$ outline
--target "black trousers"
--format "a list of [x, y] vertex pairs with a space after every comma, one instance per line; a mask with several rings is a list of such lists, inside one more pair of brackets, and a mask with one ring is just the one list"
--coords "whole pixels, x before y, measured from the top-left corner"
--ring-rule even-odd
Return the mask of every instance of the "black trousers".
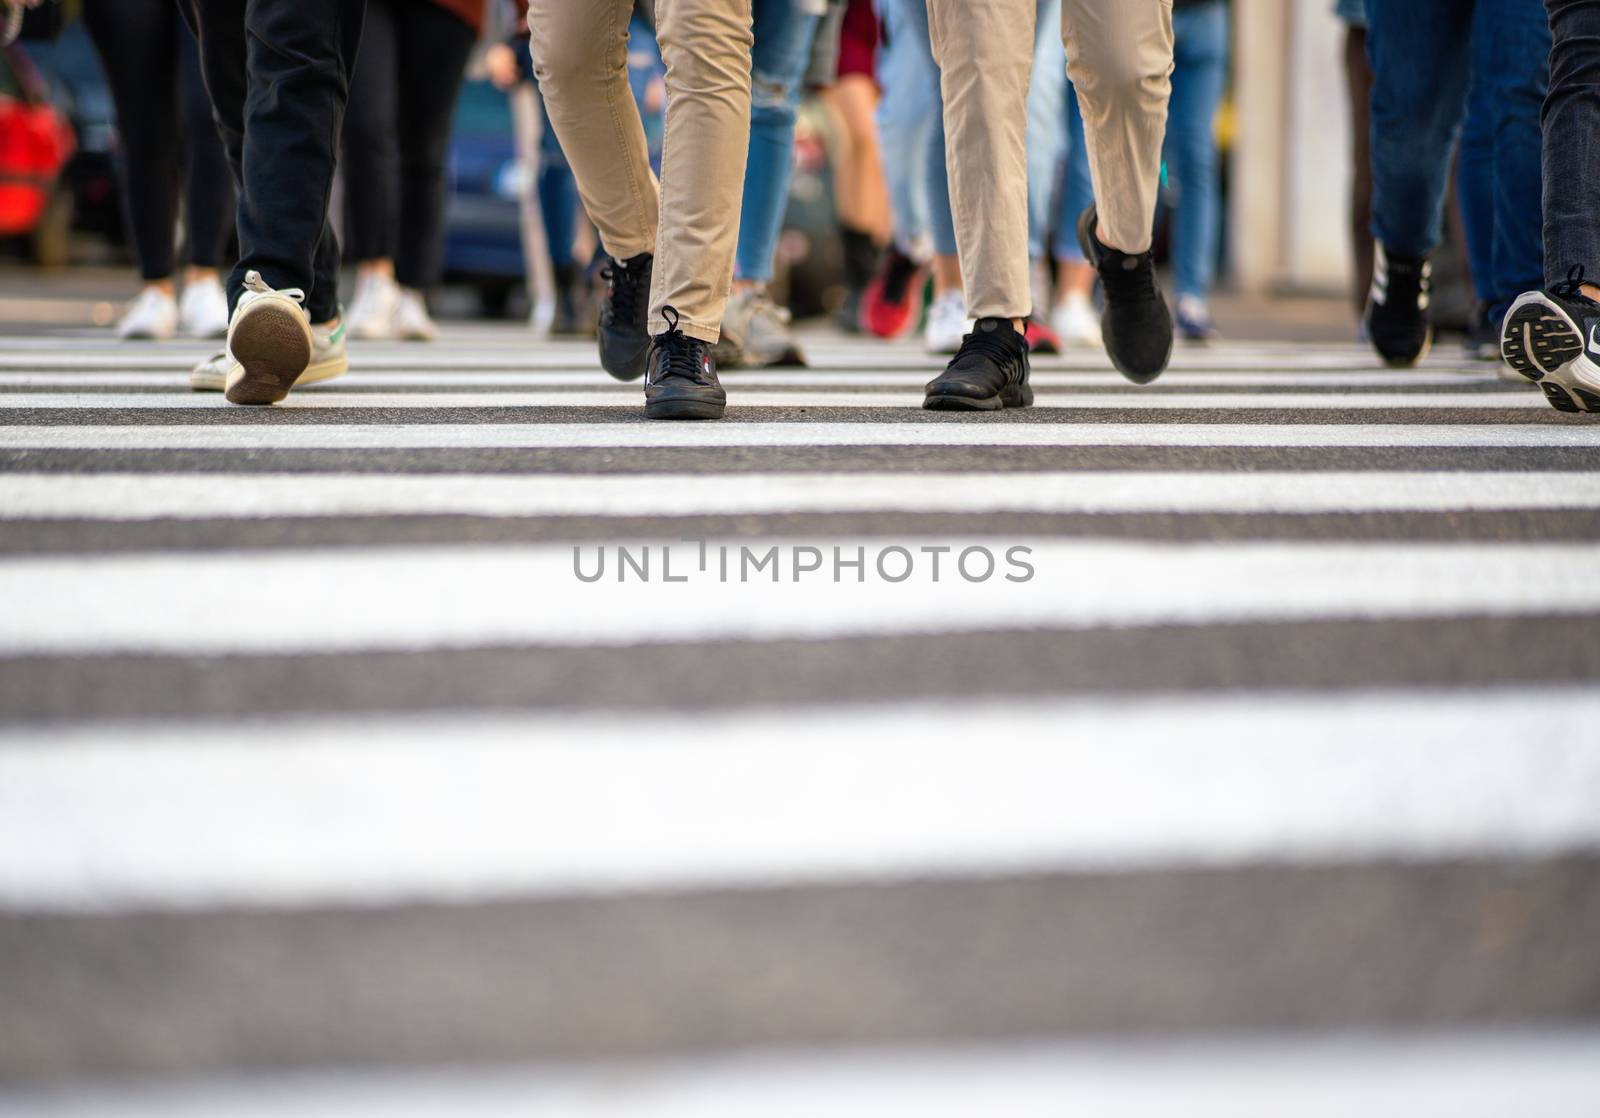
[[476, 36], [470, 27], [432, 0], [370, 0], [354, 76], [344, 134], [345, 227], [346, 255], [358, 261], [393, 259], [399, 284], [424, 291], [438, 282], [442, 270], [446, 189], [446, 159], [453, 113]]
[[246, 271], [257, 270], [273, 288], [303, 288], [312, 322], [326, 322], [337, 315], [339, 244], [326, 218], [350, 84], [367, 0], [180, 0], [198, 35], [202, 70], [227, 154], [239, 187], [238, 226], [241, 259], [228, 280], [230, 304], [236, 303]]
[[86, 0], [82, 16], [103, 66], [114, 103], [120, 140], [124, 216], [145, 280], [167, 279], [176, 271], [175, 241], [181, 182], [186, 214], [188, 262], [196, 267], [219, 267], [234, 223], [234, 183], [203, 84], [196, 42], [171, 0]]
[[1600, 0], [1545, 0], [1553, 40], [1549, 88], [1543, 108], [1543, 214], [1546, 286], [1552, 286], [1568, 278], [1570, 268], [1583, 267], [1588, 283], [1600, 282], [1600, 190], [1596, 190], [1594, 170], [1600, 155]]

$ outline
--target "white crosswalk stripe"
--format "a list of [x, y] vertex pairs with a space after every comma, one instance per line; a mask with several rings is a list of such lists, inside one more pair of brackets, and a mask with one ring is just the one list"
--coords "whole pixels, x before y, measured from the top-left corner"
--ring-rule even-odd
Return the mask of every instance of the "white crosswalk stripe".
[[[1360, 347], [1224, 344], [1189, 352], [1149, 391], [1132, 390], [1093, 353], [1037, 362], [1038, 409], [1017, 416], [926, 415], [916, 405], [936, 364], [915, 348], [817, 338], [814, 368], [729, 373], [730, 417], [721, 424], [645, 424], [636, 386], [607, 381], [583, 344], [533, 345], [519, 329], [453, 328], [440, 346], [358, 346], [349, 376], [250, 412], [186, 388], [195, 345], [121, 346], [90, 335], [18, 339], [0, 358], [0, 1006], [0, 1114], [757, 1113], [776, 1091], [843, 1113], [885, 1113], [911, 1098], [928, 1114], [976, 1083], [1017, 1085], [1016, 1106], [987, 1091], [985, 1113], [1044, 1114], [1064, 1090], [1129, 1114], [1156, 1097], [1083, 1079], [1093, 1045], [1195, 1103], [1181, 1113], [1283, 1113], [1270, 1078], [1237, 1070], [1268, 1050], [1328, 1087], [1329, 1113], [1492, 1113], [1517, 1083], [1543, 1085], [1544, 1114], [1580, 1114], [1595, 1085], [1568, 1025], [1600, 1017], [1600, 924], [1600, 426], [1551, 412], [1537, 392], [1437, 357], [1416, 371], [1380, 369]], [[1350, 1063], [1293, 1048], [1327, 1035], [1370, 1036], [1375, 1050], [1429, 1052], [1436, 1074], [1377, 1077], [1362, 1096]], [[1204, 1071], [1130, 1038], [1158, 1033], [1191, 1044], [1216, 1031], [1251, 1034]], [[491, 1092], [388, 1065], [515, 1065]], [[149, 1091], [105, 1094], [105, 1079], [155, 1073]], [[778, 1050], [748, 1077], [728, 1063], [745, 1048]], [[1046, 1047], [1056, 1072], [1035, 1077], [1021, 1036]], [[1483, 1086], [1470, 1098], [1443, 1090], [1476, 1068]], [[969, 1071], [926, 1091], [946, 1062]], [[612, 1074], [651, 1085], [631, 1100]]]

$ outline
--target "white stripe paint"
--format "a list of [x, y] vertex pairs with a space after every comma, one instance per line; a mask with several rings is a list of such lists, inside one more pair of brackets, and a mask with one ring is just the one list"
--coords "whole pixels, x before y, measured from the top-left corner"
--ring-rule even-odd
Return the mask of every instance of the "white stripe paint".
[[[335, 381], [298, 390], [291, 399], [338, 392], [347, 385], [426, 389], [444, 384], [481, 387], [486, 391], [511, 387], [544, 387], [577, 386], [639, 393], [639, 385], [614, 382], [598, 369], [488, 370], [459, 366], [445, 373], [357, 366], [353, 372]], [[1494, 375], [1480, 372], [1451, 373], [1442, 370], [1401, 373], [1370, 370], [1317, 373], [1291, 369], [1273, 372], [1172, 371], [1160, 380], [1162, 388], [1241, 387], [1405, 388], [1410, 387], [1447, 388], [1494, 382]], [[919, 388], [939, 370], [933, 362], [916, 369], [745, 371], [727, 374], [725, 382], [735, 393], [740, 385], [849, 390], [866, 387]], [[166, 362], [141, 372], [123, 364], [100, 371], [29, 370], [0, 372], [0, 387], [128, 387], [168, 385], [177, 393], [189, 391], [185, 365]], [[1037, 388], [1123, 388], [1136, 397], [1141, 395], [1116, 373], [1035, 370], [1029, 381]], [[1523, 393], [1507, 392], [1495, 396], [1510, 399]]]
[[[1539, 392], [1497, 393], [1399, 393], [1325, 394], [1291, 393], [1096, 394], [1041, 391], [1036, 396], [1036, 406], [1096, 410], [1131, 410], [1215, 409], [1238, 410], [1281, 409], [1312, 411], [1392, 409], [1423, 410], [1525, 409], [1542, 414], [1550, 407]], [[325, 391], [292, 394], [279, 409], [391, 408], [465, 410], [495, 407], [621, 407], [638, 411], [642, 401], [637, 386], [622, 385], [593, 391], [446, 393], [360, 393]], [[0, 393], [0, 409], [80, 409], [87, 412], [129, 409], [237, 410], [218, 394], [176, 390], [168, 396], [143, 393]], [[732, 384], [735, 405], [749, 407], [921, 408], [922, 391], [878, 393], [820, 390], [740, 394]]]
[[[480, 646], [504, 643], [599, 644], [726, 639], [828, 638], [855, 635], [1358, 618], [1600, 612], [1600, 544], [1545, 544], [1109, 543], [1071, 539], [909, 537], [897, 540], [711, 541], [702, 573], [697, 542], [656, 545], [650, 556], [651, 582], [618, 575], [617, 545], [456, 546], [22, 558], [0, 561], [0, 654], [297, 652]], [[968, 547], [986, 547], [996, 570], [986, 582], [960, 578], [955, 560]], [[967, 574], [980, 579], [988, 569], [982, 551], [968, 554]], [[605, 578], [584, 584], [573, 570], [594, 571], [605, 546]], [[776, 548], [776, 563], [757, 571], [741, 554], [742, 543], [756, 560]], [[1034, 575], [1005, 559], [1013, 547], [1025, 547]], [[844, 561], [865, 558], [864, 572], [842, 567], [835, 583], [835, 554]], [[921, 549], [951, 547], [940, 557]]]
[[186, 1081], [141, 1080], [0, 1090], [0, 1118], [468, 1118], [796, 1118], [916, 1115], [920, 1118], [1061, 1118], [1068, 1113], [1121, 1118], [1334, 1118], [1500, 1118], [1517, 1113], [1549, 1118], [1592, 1118], [1600, 1087], [1600, 1029], [1545, 1027], [1535, 1029], [1227, 1036], [1005, 1042], [703, 1055], [666, 1060], [451, 1069], [355, 1069], [263, 1072]]
[[566, 423], [374, 425], [336, 424], [0, 426], [0, 448], [112, 450], [437, 449], [898, 446], [903, 447], [1036, 447], [1053, 446], [1226, 447], [1515, 448], [1600, 447], [1600, 425], [1216, 424], [1077, 424], [1073, 422], [1010, 424], [971, 421], [896, 423]]
[[493, 897], [1152, 867], [1545, 856], [1600, 849], [1600, 690], [1264, 695], [780, 710], [701, 717], [362, 716], [338, 719], [19, 729], [0, 748], [0, 908], [35, 911], [391, 903], [409, 899], [461, 901]]
[[467, 515], [494, 517], [760, 515], [821, 512], [1083, 513], [1290, 513], [1479, 511], [1600, 508], [1600, 475], [1596, 473], [1325, 472], [1321, 473], [1062, 472], [1019, 474], [998, 485], [994, 476], [954, 473], [847, 474], [447, 475], [232, 474], [222, 478], [193, 474], [0, 474], [0, 520], [88, 518], [121, 521], [161, 518], [262, 518], [284, 516]]

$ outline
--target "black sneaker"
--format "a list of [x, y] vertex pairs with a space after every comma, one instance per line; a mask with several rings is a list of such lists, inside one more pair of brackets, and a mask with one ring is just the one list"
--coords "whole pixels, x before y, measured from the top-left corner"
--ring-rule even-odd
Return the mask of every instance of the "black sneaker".
[[1500, 331], [1491, 320], [1488, 306], [1481, 301], [1474, 305], [1462, 343], [1463, 356], [1468, 360], [1481, 361], [1500, 361]]
[[720, 419], [726, 407], [726, 395], [717, 378], [710, 344], [685, 334], [678, 328], [679, 316], [673, 307], [664, 307], [662, 314], [668, 318], [669, 330], [651, 339], [645, 390], [647, 419]]
[[1513, 302], [1502, 327], [1501, 354], [1506, 364], [1525, 378], [1538, 384], [1553, 407], [1564, 412], [1600, 412], [1600, 304], [1582, 294], [1583, 268], [1573, 268], [1567, 280], [1545, 291], [1527, 292]]
[[625, 260], [610, 259], [600, 273], [608, 286], [600, 309], [598, 337], [601, 366], [614, 378], [625, 381], [636, 379], [645, 373], [650, 343], [647, 324], [653, 256], [647, 252]]
[[1029, 370], [1028, 346], [1023, 334], [1018, 333], [1007, 319], [990, 317], [979, 319], [943, 372], [925, 386], [924, 408], [930, 410], [997, 410], [1007, 407], [1024, 407], [1032, 405], [1035, 396], [1028, 382]]
[[1374, 274], [1363, 321], [1369, 339], [1386, 364], [1392, 367], [1412, 367], [1426, 356], [1432, 344], [1432, 328], [1429, 315], [1431, 296], [1431, 265], [1426, 257], [1402, 257], [1389, 254], [1379, 242], [1375, 249]]
[[1168, 366], [1175, 336], [1171, 316], [1155, 279], [1153, 253], [1127, 254], [1103, 245], [1096, 236], [1097, 208], [1092, 202], [1079, 218], [1077, 229], [1079, 244], [1086, 259], [1097, 269], [1106, 301], [1101, 323], [1104, 345], [1114, 366], [1129, 380], [1140, 385], [1151, 382]]

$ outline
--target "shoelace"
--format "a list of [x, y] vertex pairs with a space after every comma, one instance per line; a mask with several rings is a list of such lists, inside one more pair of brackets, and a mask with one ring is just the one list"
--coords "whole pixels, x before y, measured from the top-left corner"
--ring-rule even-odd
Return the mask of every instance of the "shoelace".
[[275, 294], [287, 297], [297, 303], [303, 304], [306, 298], [304, 290], [298, 288], [282, 289], [275, 289], [269, 286], [258, 271], [252, 270], [245, 275], [244, 286], [246, 292], [257, 295], [266, 295]]
[[1558, 283], [1551, 288], [1551, 292], [1559, 297], [1593, 303], [1595, 301], [1584, 295], [1581, 289], [1585, 281], [1585, 269], [1583, 265], [1574, 265], [1569, 271], [1567, 279]]
[[1135, 267], [1130, 268], [1118, 266], [1101, 270], [1100, 275], [1103, 286], [1118, 297], [1153, 299], [1157, 293], [1153, 261], [1149, 253], [1134, 259], [1138, 261]]
[[669, 378], [682, 378], [698, 384], [708, 383], [704, 343], [690, 338], [679, 329], [680, 316], [674, 307], [662, 307], [662, 314], [668, 324], [668, 331], [656, 339], [657, 349], [665, 355], [665, 368], [658, 373], [653, 361], [648, 382], [656, 385]]
[[638, 317], [640, 298], [645, 289], [641, 281], [643, 277], [640, 269], [623, 267], [618, 261], [611, 260], [602, 269], [600, 275], [608, 284], [607, 297], [601, 311], [602, 320], [609, 325], [619, 316], [625, 321], [632, 321]]
[[951, 364], [953, 368], [969, 355], [987, 357], [993, 360], [995, 364], [1006, 370], [1008, 380], [1011, 375], [1016, 362], [1017, 350], [1000, 337], [1000, 331], [982, 331], [975, 329], [964, 337], [961, 345]]

